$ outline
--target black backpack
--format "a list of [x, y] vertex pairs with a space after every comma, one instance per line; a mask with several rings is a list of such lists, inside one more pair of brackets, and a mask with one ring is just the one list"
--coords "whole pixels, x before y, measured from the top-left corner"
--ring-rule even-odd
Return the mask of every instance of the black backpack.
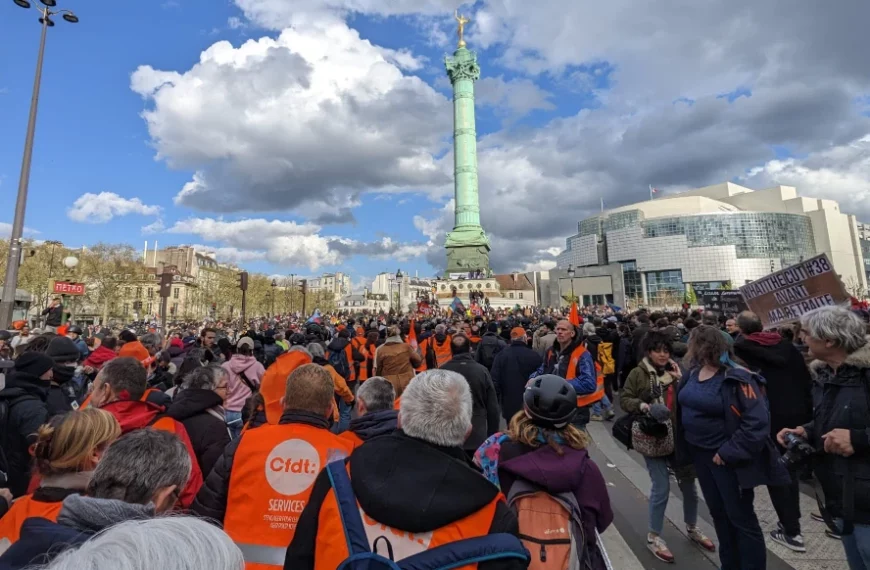
[[6, 456], [5, 450], [10, 449], [9, 432], [9, 428], [8, 424], [11, 410], [13, 406], [23, 401], [31, 399], [36, 400], [35, 396], [27, 394], [14, 398], [10, 400], [5, 398], [0, 399], [0, 487], [4, 487], [8, 486], [10, 465]]
[[483, 337], [480, 342], [477, 353], [477, 361], [491, 371], [495, 356], [503, 349], [499, 340], [496, 336], [489, 335]]
[[335, 371], [347, 381], [350, 377], [350, 368], [345, 351], [344, 349], [339, 351], [329, 351], [328, 363], [335, 369]]

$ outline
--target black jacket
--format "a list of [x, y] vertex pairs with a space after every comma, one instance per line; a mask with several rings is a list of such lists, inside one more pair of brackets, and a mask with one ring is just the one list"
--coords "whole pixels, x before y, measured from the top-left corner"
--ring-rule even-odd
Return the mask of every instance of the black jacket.
[[500, 413], [497, 394], [490, 374], [486, 367], [474, 361], [472, 353], [453, 355], [451, 360], [442, 365], [440, 369], [456, 372], [462, 375], [468, 382], [471, 392], [473, 405], [472, 424], [472, 430], [464, 445], [464, 449], [473, 452], [490, 436], [499, 431]]
[[634, 329], [631, 334], [631, 349], [628, 355], [629, 360], [626, 362], [626, 366], [624, 369], [627, 373], [634, 369], [642, 360], [645, 355], [643, 353], [642, 346], [644, 338], [651, 328], [649, 324], [643, 324]]
[[42, 311], [41, 315], [47, 315], [45, 322], [45, 325], [55, 327], [61, 326], [62, 322], [63, 307], [62, 303], [54, 307], [48, 307]]
[[75, 371], [75, 367], [65, 366], [56, 364], [53, 368], [53, 378], [50, 384], [46, 402], [47, 409], [50, 417], [68, 412], [73, 410], [72, 403], [77, 400], [77, 395], [76, 390], [71, 384]]
[[501, 405], [503, 418], [508, 422], [523, 406], [523, 394], [529, 377], [542, 364], [542, 357], [523, 342], [515, 340], [497, 355], [494, 361], [491, 373], [493, 382]]
[[397, 428], [398, 414], [398, 410], [385, 410], [383, 411], [367, 413], [360, 417], [351, 420], [349, 430], [365, 442], [378, 436], [392, 434]]
[[[256, 428], [249, 427], [241, 436], [227, 445], [211, 471], [205, 478], [203, 485], [191, 507], [191, 511], [198, 516], [212, 519], [222, 524], [226, 513], [230, 478], [236, 451], [240, 443], [244, 437], [256, 437]], [[328, 429], [329, 425], [326, 418], [306, 412], [290, 410], [283, 413], [278, 424], [302, 423], [313, 426]]]
[[40, 426], [48, 421], [49, 415], [46, 400], [48, 395], [50, 382], [20, 371], [13, 371], [6, 379], [6, 386], [0, 393], [0, 400], [4, 400], [9, 407], [6, 426], [0, 426], [3, 430], [0, 443], [7, 459], [9, 480], [7, 485], [14, 497], [19, 497], [25, 494], [30, 480], [30, 459], [29, 448], [36, 440], [36, 435]]
[[[463, 452], [457, 448], [444, 448], [406, 436], [401, 430], [391, 435], [375, 439], [356, 449], [349, 459], [352, 476], [352, 486], [360, 507], [368, 516], [385, 525], [411, 533], [422, 533], [435, 530], [473, 514], [491, 502], [500, 491], [470, 465]], [[284, 568], [295, 570], [315, 569], [315, 547], [321, 506], [331, 487], [326, 470], [320, 472], [314, 483], [309, 501], [300, 517], [294, 537], [287, 550]], [[507, 533], [518, 535], [519, 530], [516, 516], [502, 501], [497, 507], [488, 533]], [[478, 570], [520, 570], [528, 567], [524, 561], [513, 559], [479, 563]]]
[[207, 477], [226, 447], [230, 442], [230, 436], [224, 420], [212, 414], [208, 410], [222, 405], [222, 398], [215, 391], [200, 389], [187, 389], [178, 393], [167, 411], [167, 415], [180, 422], [184, 425], [192, 444], [194, 452], [203, 475]]
[[792, 343], [784, 339], [775, 344], [765, 346], [741, 334], [734, 343], [735, 354], [745, 362], [754, 371], [760, 374], [766, 381], [766, 388], [770, 411], [771, 434], [774, 436], [784, 428], [791, 428], [805, 424], [812, 419], [812, 380], [808, 369], [802, 356]]
[[870, 524], [870, 345], [866, 345], [848, 356], [835, 372], [826, 364], [816, 360], [810, 366], [815, 382], [813, 390], [814, 409], [812, 422], [804, 425], [810, 442], [818, 450], [825, 449], [821, 437], [836, 428], [849, 429], [854, 454], [848, 457], [820, 452], [815, 469], [815, 473], [824, 491], [828, 508], [835, 517], [842, 517], [843, 493], [844, 483], [848, 477], [854, 476], [854, 523], [866, 525]]

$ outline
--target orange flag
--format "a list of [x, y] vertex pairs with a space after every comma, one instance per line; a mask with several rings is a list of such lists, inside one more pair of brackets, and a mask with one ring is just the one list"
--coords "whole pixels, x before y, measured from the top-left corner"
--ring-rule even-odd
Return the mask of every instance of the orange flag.
[[581, 321], [578, 310], [577, 304], [576, 302], [572, 302], [568, 320], [576, 327], [580, 327]]
[[411, 319], [410, 322], [410, 329], [407, 340], [408, 343], [412, 348], [417, 349], [418, 345], [415, 328], [415, 320]]

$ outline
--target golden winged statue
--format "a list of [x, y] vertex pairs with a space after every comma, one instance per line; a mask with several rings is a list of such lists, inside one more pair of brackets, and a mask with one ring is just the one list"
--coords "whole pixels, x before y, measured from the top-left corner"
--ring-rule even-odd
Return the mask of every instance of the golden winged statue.
[[458, 8], [455, 12], [454, 16], [458, 24], [458, 36], [459, 38], [458, 47], [462, 48], [466, 46], [466, 43], [464, 39], [464, 29], [466, 24], [470, 22], [470, 18], [458, 14]]

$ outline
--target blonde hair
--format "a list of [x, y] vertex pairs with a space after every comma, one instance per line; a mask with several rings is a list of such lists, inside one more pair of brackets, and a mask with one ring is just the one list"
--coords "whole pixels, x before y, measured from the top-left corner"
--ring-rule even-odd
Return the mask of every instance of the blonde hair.
[[537, 448], [545, 444], [550, 445], [559, 456], [564, 455], [564, 449], [554, 436], [558, 436], [564, 444], [573, 449], [581, 450], [588, 446], [588, 437], [576, 427], [570, 424], [560, 429], [546, 429], [536, 424], [521, 410], [514, 415], [509, 423], [508, 434], [510, 439], [533, 448]]
[[121, 435], [121, 426], [112, 414], [101, 409], [89, 407], [83, 410], [70, 412], [55, 417], [40, 427], [37, 433], [37, 440], [33, 448], [33, 454], [37, 471], [43, 476], [59, 475], [90, 470], [93, 466], [87, 463], [95, 450], [103, 451]]

